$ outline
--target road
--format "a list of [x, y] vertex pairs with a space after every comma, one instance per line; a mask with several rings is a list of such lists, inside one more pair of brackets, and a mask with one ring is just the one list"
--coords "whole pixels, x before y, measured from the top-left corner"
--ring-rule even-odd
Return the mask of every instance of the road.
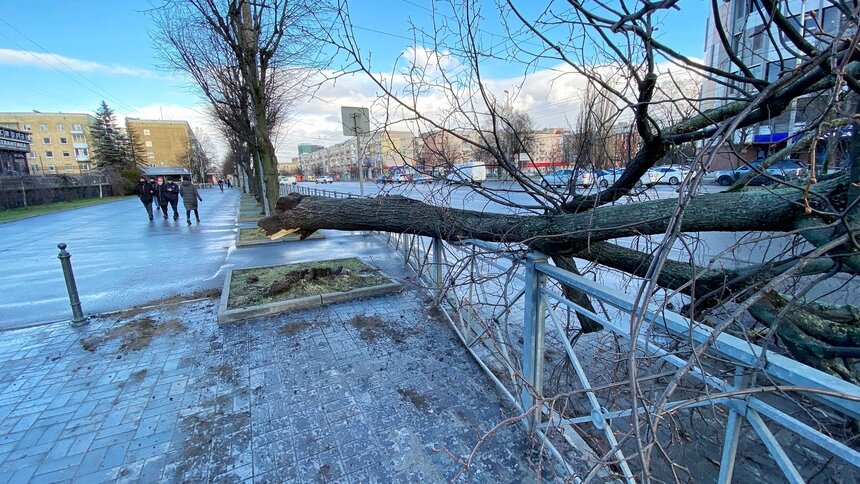
[[220, 287], [223, 276], [219, 273], [234, 242], [239, 190], [201, 190], [200, 225], [187, 226], [180, 200], [180, 221], [157, 219], [149, 223], [143, 205], [135, 198], [0, 224], [0, 250], [4, 263], [4, 275], [0, 280], [0, 330], [70, 318], [69, 302], [58, 256], [57, 242], [67, 243], [84, 309], [89, 313], [116, 310], [159, 300], [179, 294]]

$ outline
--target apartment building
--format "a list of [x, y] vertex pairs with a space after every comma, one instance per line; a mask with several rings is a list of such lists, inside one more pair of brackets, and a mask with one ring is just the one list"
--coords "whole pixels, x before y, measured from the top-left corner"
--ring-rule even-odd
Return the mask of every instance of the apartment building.
[[136, 118], [126, 118], [126, 128], [128, 132], [137, 142], [141, 144], [145, 153], [145, 165], [151, 168], [174, 167], [188, 167], [192, 144], [195, 138], [188, 122], [181, 120], [148, 120]]
[[[756, 77], [772, 82], [798, 66], [798, 60], [786, 46], [783, 35], [771, 24], [762, 19], [754, 0], [728, 0], [719, 5], [719, 18], [736, 54]], [[726, 147], [720, 151], [712, 168], [734, 167], [744, 160], [761, 159], [792, 142], [795, 135], [801, 132], [806, 125], [821, 115], [828, 100], [826, 96], [818, 94], [801, 97], [793, 101], [790, 108], [768, 120], [736, 132], [733, 141], [740, 148], [733, 152]], [[789, 0], [778, 3], [780, 10], [809, 42], [816, 43], [816, 37], [825, 37], [838, 33], [845, 17], [829, 0]], [[733, 64], [720, 38], [712, 12], [709, 16], [706, 33], [704, 57], [707, 65], [738, 74], [740, 70]], [[706, 78], [701, 87], [701, 108], [706, 109], [716, 107], [741, 94], [741, 86], [716, 82]], [[802, 152], [795, 155], [807, 162], [811, 154]], [[826, 144], [821, 142], [819, 148], [824, 149]], [[817, 158], [824, 153], [815, 153]]]
[[[367, 171], [368, 177], [395, 166], [412, 165], [416, 162], [416, 148], [415, 139], [409, 131], [382, 131], [359, 139], [360, 158]], [[300, 153], [302, 169], [306, 174], [317, 173], [333, 174], [342, 179], [351, 179], [357, 177], [356, 158], [356, 143], [354, 139], [349, 140], [327, 147], [309, 152]]]
[[26, 156], [29, 173], [34, 175], [51, 174], [86, 174], [94, 168], [90, 152], [92, 144], [89, 129], [95, 119], [92, 115], [80, 113], [46, 113], [35, 111], [31, 112], [14, 112], [0, 113], [0, 126], [29, 133], [31, 140], [30, 149]]

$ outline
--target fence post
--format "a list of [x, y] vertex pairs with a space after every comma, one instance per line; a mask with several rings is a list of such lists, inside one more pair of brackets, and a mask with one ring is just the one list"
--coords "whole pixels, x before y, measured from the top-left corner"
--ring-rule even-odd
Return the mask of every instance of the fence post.
[[[521, 398], [523, 409], [527, 410], [535, 404], [535, 397], [531, 391], [538, 395], [542, 394], [543, 380], [544, 345], [545, 323], [545, 306], [540, 291], [543, 285], [545, 276], [538, 272], [535, 267], [537, 263], [544, 263], [548, 260], [545, 255], [538, 253], [529, 253], [525, 261], [525, 287], [523, 336], [524, 340], [522, 371], [522, 375], [527, 384], [523, 386]], [[540, 422], [541, 410], [537, 409], [530, 418], [530, 425], [533, 430]]]
[[403, 245], [402, 247], [403, 251], [404, 267], [408, 267], [409, 263], [409, 251], [411, 243], [409, 234], [403, 233], [402, 235]]
[[71, 323], [73, 327], [81, 326], [87, 323], [87, 320], [83, 313], [70, 260], [71, 254], [65, 250], [67, 246], [65, 243], [59, 243], [58, 247], [60, 250], [58, 257], [60, 259], [63, 272], [72, 310], [73, 316]]
[[442, 269], [443, 265], [443, 243], [442, 239], [438, 237], [434, 237], [432, 240], [434, 270], [433, 281], [436, 287], [437, 291], [441, 291], [443, 283], [443, 273]]

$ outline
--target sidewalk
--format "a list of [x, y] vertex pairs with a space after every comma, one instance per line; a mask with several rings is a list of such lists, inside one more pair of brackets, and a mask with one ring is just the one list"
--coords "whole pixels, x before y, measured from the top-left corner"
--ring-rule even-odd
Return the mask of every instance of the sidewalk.
[[216, 321], [217, 300], [201, 300], [92, 318], [87, 326], [75, 329], [63, 323], [1, 333], [0, 404], [0, 481], [5, 482], [204, 482], [443, 482], [456, 477], [465, 482], [536, 482], [539, 464], [543, 479], [554, 480], [553, 463], [517, 424], [499, 429], [481, 445], [468, 470], [454, 458], [465, 460], [484, 434], [512, 413], [446, 324], [432, 316], [423, 293], [413, 285], [400, 260], [375, 237], [330, 233], [327, 240], [277, 244], [232, 250], [225, 266], [268, 265], [307, 257], [337, 257], [340, 253], [357, 254], [403, 282], [407, 289], [398, 294], [221, 326]]

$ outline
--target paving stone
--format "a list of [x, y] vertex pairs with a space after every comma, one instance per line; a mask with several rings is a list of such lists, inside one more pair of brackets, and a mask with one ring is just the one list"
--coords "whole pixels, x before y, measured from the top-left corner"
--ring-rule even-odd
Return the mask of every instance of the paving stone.
[[[147, 310], [133, 316], [95, 317], [82, 330], [59, 324], [8, 332], [0, 347], [0, 358], [9, 363], [0, 369], [0, 483], [74, 478], [78, 482], [292, 482], [307, 481], [344, 482], [441, 481], [458, 473], [457, 463], [434, 449], [446, 448], [459, 454], [469, 452], [479, 436], [509, 414], [491, 386], [445, 324], [427, 320], [421, 294], [410, 288], [399, 294], [218, 326], [212, 300]], [[474, 465], [483, 473], [475, 480], [535, 480], [531, 462], [537, 461], [527, 437], [521, 431], [499, 432]], [[160, 323], [177, 320], [186, 328], [175, 334], [155, 336], [144, 349], [126, 350], [115, 340], [105, 341], [92, 352], [84, 349], [80, 341], [144, 317]], [[381, 247], [378, 260], [386, 271], [400, 278], [409, 273]], [[378, 319], [380, 326], [364, 327], [353, 323], [356, 316]], [[287, 335], [279, 329], [299, 323], [302, 328]]]

